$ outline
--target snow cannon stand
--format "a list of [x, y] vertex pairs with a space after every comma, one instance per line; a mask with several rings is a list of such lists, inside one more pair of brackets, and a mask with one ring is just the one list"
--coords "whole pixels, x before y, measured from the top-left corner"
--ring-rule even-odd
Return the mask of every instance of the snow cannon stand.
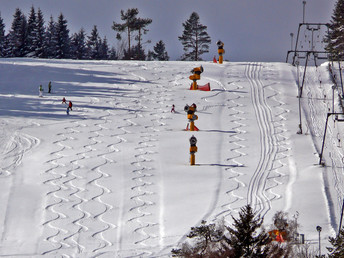
[[[194, 125], [194, 121], [198, 119], [198, 116], [194, 114], [196, 111], [197, 107], [195, 103], [194, 102], [191, 106], [187, 105], [184, 107], [184, 111], [187, 112], [187, 118], [189, 121], [185, 130], [188, 131], [188, 130], [193, 131], [199, 131], [199, 129]], [[190, 123], [190, 127], [189, 129], [189, 125]]]
[[190, 145], [190, 165], [195, 165], [195, 153], [196, 153], [198, 149], [196, 145], [197, 141], [197, 138], [194, 136], [193, 136], [189, 139]]
[[204, 70], [202, 66], [198, 67], [197, 67], [191, 70], [192, 75], [189, 76], [189, 79], [193, 81], [193, 82], [190, 87], [190, 90], [195, 90], [210, 91], [210, 83], [205, 84], [207, 85], [199, 86], [197, 84], [197, 80], [200, 80], [200, 75]]
[[[202, 86], [200, 85], [196, 85], [197, 89], [196, 87], [196, 90], [206, 91], [210, 91], [211, 90], [210, 87], [210, 83], [208, 83]], [[190, 87], [190, 90], [193, 90], [193, 82]]]
[[222, 64], [223, 62], [223, 55], [225, 52], [225, 50], [223, 48], [224, 44], [223, 42], [219, 40], [220, 41], [216, 41], [218, 42], [216, 43], [218, 47], [219, 60], [219, 64]]

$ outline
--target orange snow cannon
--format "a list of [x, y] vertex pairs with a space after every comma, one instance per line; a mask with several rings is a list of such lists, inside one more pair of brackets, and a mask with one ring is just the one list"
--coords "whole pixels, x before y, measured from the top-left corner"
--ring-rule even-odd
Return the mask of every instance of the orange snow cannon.
[[[198, 120], [198, 116], [194, 114], [196, 111], [197, 107], [195, 103], [194, 102], [191, 106], [187, 105], [184, 107], [184, 111], [187, 112], [187, 118], [189, 121], [188, 125], [187, 126], [186, 130], [194, 131], [198, 131], [199, 129], [194, 125], [194, 121], [197, 120]], [[189, 126], [190, 123], [190, 129], [188, 128]]]
[[190, 87], [190, 90], [197, 90], [206, 91], [210, 91], [210, 83], [204, 84], [206, 85], [201, 86], [197, 84], [197, 80], [200, 80], [201, 76], [200, 76], [203, 72], [204, 70], [202, 66], [198, 67], [197, 67], [191, 70], [192, 75], [189, 76], [189, 79], [193, 81], [193, 82]]
[[224, 63], [223, 62], [223, 55], [225, 52], [225, 50], [223, 48], [224, 44], [223, 42], [219, 40], [220, 41], [216, 41], [218, 42], [216, 43], [218, 47], [219, 61], [220, 64]]
[[189, 139], [190, 145], [190, 165], [195, 165], [195, 153], [196, 153], [198, 149], [196, 145], [197, 141], [197, 138], [194, 136], [193, 136]]
[[198, 67], [197, 67], [191, 70], [192, 75], [188, 77], [190, 78], [189, 79], [193, 81], [192, 85], [190, 89], [193, 90], [197, 90], [198, 88], [197, 84], [197, 80], [200, 80], [200, 74], [203, 73], [204, 70], [202, 66]]

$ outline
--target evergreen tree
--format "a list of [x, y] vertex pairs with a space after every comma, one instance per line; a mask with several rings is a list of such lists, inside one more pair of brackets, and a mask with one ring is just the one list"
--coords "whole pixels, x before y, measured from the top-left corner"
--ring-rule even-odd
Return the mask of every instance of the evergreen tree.
[[184, 51], [184, 55], [182, 56], [182, 60], [190, 60], [195, 61], [202, 60], [201, 57], [202, 54], [209, 52], [209, 44], [212, 42], [207, 32], [207, 26], [200, 24], [200, 20], [199, 15], [195, 12], [193, 12], [188, 20], [183, 24], [184, 30], [182, 36], [177, 37], [181, 42], [183, 46]]
[[44, 56], [48, 58], [55, 58], [56, 56], [56, 52], [55, 52], [57, 45], [56, 28], [56, 24], [52, 16], [50, 16], [50, 20], [47, 27], [45, 37], [45, 45], [44, 50], [45, 48], [45, 52]]
[[34, 7], [32, 6], [30, 10], [30, 13], [27, 24], [27, 34], [26, 41], [25, 46], [26, 44], [26, 50], [27, 56], [35, 56], [35, 47], [34, 42], [36, 38], [36, 26], [37, 28], [36, 19], [36, 13]]
[[106, 36], [102, 39], [104, 40], [100, 40], [100, 44], [99, 49], [100, 59], [103, 60], [108, 60], [109, 58], [109, 47], [108, 42]]
[[74, 33], [71, 39], [71, 58], [76, 59], [82, 60], [83, 59], [87, 59], [88, 57], [88, 53], [86, 43], [86, 36], [85, 32], [83, 28], [82, 27], [78, 33]]
[[136, 23], [136, 29], [138, 32], [136, 39], [138, 41], [138, 45], [137, 49], [138, 51], [137, 56], [138, 54], [137, 60], [145, 60], [145, 57], [142, 56], [141, 55], [142, 52], [145, 56], [145, 54], [142, 45], [142, 34], [146, 34], [149, 30], [146, 27], [150, 24], [152, 23], [152, 19], [146, 18], [147, 19], [141, 18], [137, 18]]
[[[260, 229], [263, 223], [263, 218], [257, 217], [256, 216], [251, 207], [247, 204], [239, 213], [239, 219], [232, 217], [234, 221], [233, 227], [227, 227], [229, 235], [227, 239], [227, 242], [233, 249], [235, 257], [253, 257], [257, 258], [262, 257], [268, 257], [269, 249], [268, 243], [270, 242], [269, 235]], [[261, 230], [261, 233], [256, 231]]]
[[148, 49], [147, 58], [146, 60], [149, 61], [153, 61], [154, 59], [153, 54], [155, 53], [153, 51], [149, 50]]
[[37, 12], [37, 17], [35, 31], [35, 38], [33, 39], [33, 43], [35, 55], [36, 57], [43, 58], [45, 57], [45, 52], [44, 48], [45, 42], [45, 31], [44, 20], [42, 12], [39, 8]]
[[88, 56], [90, 59], [95, 60], [100, 59], [100, 40], [101, 42], [99, 35], [96, 24], [94, 26], [91, 33], [91, 34], [88, 38], [87, 42]]
[[59, 59], [67, 58], [69, 57], [70, 49], [70, 44], [69, 31], [67, 27], [67, 21], [64, 17], [62, 13], [58, 16], [58, 20], [56, 24], [56, 58]]
[[6, 56], [5, 49], [6, 51], [6, 46], [5, 42], [6, 44], [5, 29], [5, 25], [1, 16], [1, 12], [0, 15], [0, 57], [4, 57]]
[[107, 59], [112, 60], [117, 60], [118, 58], [117, 52], [115, 48], [113, 47], [111, 47], [109, 53], [109, 58]]
[[144, 50], [142, 46], [138, 44], [138, 45], [135, 46], [131, 49], [133, 49], [132, 54], [133, 52], [132, 58], [135, 60], [144, 60], [146, 59], [146, 55]]
[[15, 13], [13, 16], [14, 17], [11, 28], [8, 35], [8, 46], [9, 56], [12, 57], [24, 57], [26, 53], [26, 44], [25, 46], [27, 34], [26, 32], [27, 30], [27, 23], [25, 15], [22, 12], [19, 8], [16, 8]]
[[330, 51], [330, 58], [333, 60], [339, 60], [343, 59], [344, 55], [344, 0], [338, 0], [335, 6], [335, 7], [330, 24], [329, 28], [329, 32], [325, 38], [325, 41], [327, 44], [325, 48], [329, 53]]
[[172, 256], [175, 257], [234, 257], [233, 252], [230, 246], [224, 241], [224, 236], [225, 228], [223, 220], [217, 224], [206, 224], [206, 221], [203, 220], [200, 226], [191, 228], [191, 232], [187, 236], [189, 239], [194, 240], [194, 246], [187, 243], [184, 243], [180, 249], [172, 249]]
[[156, 60], [163, 61], [168, 61], [169, 59], [169, 57], [167, 51], [165, 49], [165, 45], [163, 41], [161, 40], [154, 46], [153, 50], [155, 51], [151, 52], [152, 57]]
[[281, 211], [277, 211], [274, 215], [272, 219], [273, 220], [273, 224], [272, 229], [276, 229], [283, 234], [282, 236], [284, 241], [285, 240], [291, 243], [294, 239], [294, 237], [297, 233], [297, 227], [299, 226], [296, 219], [289, 219], [288, 217], [288, 213]]
[[330, 237], [329, 240], [330, 244], [331, 242], [332, 247], [327, 247], [327, 248], [330, 253], [328, 256], [330, 258], [339, 258], [344, 257], [344, 229], [342, 228], [339, 233], [337, 237]]
[[113, 22], [113, 24], [112, 29], [119, 32], [116, 37], [119, 40], [121, 40], [121, 34], [119, 33], [125, 32], [127, 33], [128, 45], [128, 49], [125, 56], [125, 59], [131, 59], [132, 56], [131, 51], [132, 46], [131, 45], [131, 40], [132, 34], [137, 28], [137, 19], [136, 17], [139, 12], [137, 8], [131, 8], [133, 9], [128, 9], [125, 13], [122, 9], [121, 12], [121, 20], [125, 22], [121, 24]]
[[80, 59], [77, 56], [78, 40], [78, 33], [73, 33], [71, 37], [70, 44], [71, 48], [70, 49], [70, 58], [73, 59]]

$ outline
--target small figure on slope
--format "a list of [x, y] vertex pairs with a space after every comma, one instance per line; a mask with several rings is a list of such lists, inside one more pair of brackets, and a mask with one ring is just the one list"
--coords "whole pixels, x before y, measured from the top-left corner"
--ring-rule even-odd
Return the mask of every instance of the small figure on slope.
[[41, 84], [39, 87], [39, 97], [43, 97], [43, 88]]
[[72, 102], [70, 100], [68, 106], [69, 107], [72, 112]]
[[63, 97], [62, 102], [62, 104], [66, 104], [66, 100], [65, 97]]
[[173, 104], [172, 106], [171, 113], [175, 113], [175, 105]]
[[51, 84], [51, 80], [48, 85], [48, 93], [51, 93], [52, 85]]

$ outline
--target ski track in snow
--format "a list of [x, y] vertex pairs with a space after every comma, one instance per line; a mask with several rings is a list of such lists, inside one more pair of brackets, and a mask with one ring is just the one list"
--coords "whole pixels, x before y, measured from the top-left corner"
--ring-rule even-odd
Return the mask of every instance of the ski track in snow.
[[[236, 194], [236, 190], [245, 187], [245, 183], [240, 180], [241, 172], [236, 171], [235, 167], [240, 167], [244, 165], [237, 160], [246, 155], [244, 151], [245, 147], [241, 142], [246, 140], [242, 137], [246, 132], [242, 128], [247, 125], [243, 123], [244, 117], [244, 111], [241, 110], [243, 106], [236, 101], [244, 96], [239, 92], [244, 88], [231, 81], [235, 88], [234, 90], [230, 90], [226, 89], [231, 85], [226, 86], [220, 81], [213, 78], [205, 77], [208, 80], [215, 83], [221, 89], [216, 89], [215, 93], [211, 92], [211, 95], [203, 98], [206, 102], [206, 104], [201, 111], [205, 111], [212, 108], [231, 110], [229, 117], [229, 121], [234, 124], [231, 129], [236, 132], [229, 135], [229, 145], [235, 144], [229, 151], [237, 153], [236, 155], [225, 159], [226, 164], [229, 163], [229, 167], [219, 168], [221, 174], [218, 178], [217, 187], [218, 188], [215, 194], [212, 205], [210, 206], [208, 214], [203, 217], [205, 221], [211, 214], [214, 216], [213, 221], [232, 214], [233, 210], [236, 209], [231, 206], [236, 205], [238, 201], [243, 199], [244, 197]], [[226, 184], [223, 187], [221, 184], [224, 179]], [[231, 73], [227, 71], [226, 76], [230, 77]], [[222, 73], [225, 73], [228, 68], [224, 68]], [[207, 103], [209, 102], [207, 101], [214, 102], [214, 104]], [[220, 209], [215, 209], [217, 205]], [[232, 96], [227, 93], [232, 93]], [[229, 185], [228, 182], [232, 182]]]
[[[104, 232], [117, 227], [103, 218], [104, 214], [112, 209], [112, 205], [105, 202], [102, 197], [110, 193], [110, 189], [102, 185], [101, 181], [106, 179], [110, 175], [102, 171], [102, 167], [115, 161], [107, 156], [118, 151], [114, 144], [108, 144], [99, 139], [103, 130], [109, 130], [106, 126], [107, 118], [110, 114], [108, 112], [106, 115], [100, 116], [99, 121], [91, 124], [76, 121], [64, 128], [62, 133], [60, 133], [55, 137], [60, 139], [52, 143], [56, 146], [56, 150], [50, 154], [54, 158], [48, 161], [52, 166], [44, 173], [50, 178], [43, 182], [50, 185], [53, 190], [47, 193], [47, 204], [45, 208], [47, 215], [46, 221], [42, 224], [46, 229], [46, 235], [45, 242], [50, 243], [50, 247], [43, 246], [42, 254], [63, 254], [68, 257], [81, 253], [86, 251], [95, 255], [100, 255], [108, 247], [113, 244], [104, 236]], [[90, 159], [102, 157], [103, 163], [95, 165], [86, 170], [82, 164]], [[78, 144], [84, 141], [90, 143], [80, 146], [81, 152], [73, 146]], [[91, 99], [91, 103], [95, 103], [97, 99]], [[86, 138], [78, 138], [85, 134], [86, 132]], [[88, 242], [84, 244], [84, 239]]]
[[[342, 137], [342, 129], [339, 122], [336, 122], [334, 116], [330, 116], [329, 118], [324, 149], [323, 158], [322, 160], [330, 164], [323, 173], [324, 192], [328, 203], [328, 207], [332, 228], [338, 228], [338, 217], [342, 208], [343, 200], [343, 193], [342, 186], [344, 181], [343, 172], [344, 171], [343, 162], [344, 154], [340, 140]], [[326, 112], [341, 112], [337, 106], [336, 95], [332, 97], [332, 94], [337, 94], [337, 90], [333, 92], [331, 88], [322, 85], [321, 73], [315, 68], [308, 71], [309, 75], [305, 78], [302, 106], [303, 110], [308, 109], [306, 119], [309, 125], [311, 125], [308, 129], [313, 139], [314, 147], [318, 155], [320, 154], [325, 126], [326, 116]], [[334, 189], [332, 192], [329, 186], [329, 180], [333, 181]]]
[[[263, 83], [261, 77], [262, 69], [263, 65], [259, 63], [250, 63], [246, 68], [246, 76], [249, 81], [251, 88], [251, 94], [252, 102], [255, 112], [258, 125], [260, 132], [260, 149], [261, 147], [259, 162], [256, 168], [248, 186], [248, 190], [247, 201], [257, 213], [263, 216], [271, 209], [271, 201], [280, 197], [271, 190], [280, 184], [275, 177], [271, 177], [271, 172], [275, 169], [274, 165], [277, 159], [278, 153], [280, 149], [279, 146], [279, 141], [277, 135], [281, 133], [274, 125], [274, 116], [271, 107], [268, 105]], [[272, 179], [274, 183], [268, 182]], [[285, 164], [280, 163], [280, 167]]]
[[[256, 209], [257, 213], [263, 216], [271, 209], [271, 202], [280, 199], [281, 195], [274, 190], [277, 187], [282, 184], [283, 177], [287, 176], [282, 171], [286, 166], [289, 148], [287, 142], [288, 138], [284, 123], [285, 115], [290, 111], [284, 108], [285, 103], [280, 100], [281, 96], [280, 92], [270, 85], [264, 85], [261, 78], [263, 71], [263, 64], [257, 63], [250, 63], [245, 66], [245, 75], [248, 80], [251, 93], [252, 102], [261, 134], [260, 143], [261, 153], [258, 165], [248, 186], [240, 179], [245, 174], [240, 172], [240, 168], [246, 165], [241, 161], [247, 154], [245, 142], [247, 133], [245, 129], [248, 125], [245, 122], [245, 106], [239, 102], [246, 97], [243, 93], [246, 89], [240, 80], [228, 82], [228, 86], [223, 85], [221, 82], [212, 78], [206, 78], [216, 84], [221, 89], [211, 92], [211, 96], [203, 97], [207, 104], [202, 108], [202, 112], [215, 107], [221, 108], [226, 107], [229, 111], [229, 120], [232, 125], [231, 129], [236, 132], [229, 135], [229, 143], [231, 147], [229, 150], [230, 157], [225, 159], [229, 166], [224, 169], [224, 173], [227, 182], [222, 186], [218, 183], [217, 195], [222, 194], [224, 190], [219, 188], [225, 187], [226, 198], [219, 196], [214, 198], [211, 210], [215, 210], [215, 206], [220, 206], [213, 215], [215, 222], [218, 218], [230, 216], [240, 208], [242, 200], [245, 200], [245, 196], [241, 194], [245, 188], [248, 188], [247, 201], [250, 204]], [[220, 95], [227, 92], [231, 92], [226, 101], [221, 100]], [[226, 77], [236, 77], [228, 71]], [[215, 102], [218, 97], [222, 102]], [[267, 103], [272, 102], [272, 107]], [[223, 176], [219, 176], [221, 182]], [[271, 91], [270, 96], [266, 93]], [[210, 214], [204, 217], [205, 220]], [[230, 86], [231, 90], [226, 89]], [[263, 74], [267, 74], [266, 70]]]
[[34, 148], [40, 144], [40, 140], [35, 137], [23, 133], [15, 132], [8, 142], [3, 151], [0, 155], [0, 178], [5, 177], [11, 176], [13, 172], [12, 171], [21, 164], [23, 157], [30, 149]]
[[[76, 257], [82, 256], [93, 257], [110, 256], [115, 257], [152, 257], [169, 252], [170, 244], [166, 247], [167, 237], [184, 241], [187, 235], [165, 236], [162, 171], [159, 165], [159, 138], [161, 133], [169, 130], [170, 107], [175, 97], [169, 86], [160, 84], [160, 80], [180, 88], [187, 80], [185, 72], [170, 68], [168, 64], [160, 64], [152, 65], [148, 74], [146, 63], [130, 62], [125, 66], [118, 68], [118, 81], [123, 80], [129, 90], [123, 88], [115, 89], [108, 95], [96, 95], [87, 97], [88, 102], [85, 107], [74, 112], [79, 112], [79, 119], [71, 118], [69, 123], [55, 130], [56, 134], [51, 137], [52, 150], [46, 163], [42, 177], [47, 190], [45, 199], [42, 243], [38, 247], [40, 254], [47, 256]], [[230, 123], [229, 133], [223, 134], [218, 138], [224, 141], [218, 142], [219, 149], [226, 145], [226, 151], [218, 155], [223, 163], [214, 169], [216, 177], [210, 203], [204, 210], [204, 214], [199, 214], [201, 218], [215, 220], [235, 214], [246, 201], [259, 215], [264, 216], [270, 211], [273, 202], [282, 198], [281, 186], [285, 181], [286, 160], [289, 156], [288, 133], [285, 128], [285, 122], [288, 111], [278, 87], [267, 80], [270, 75], [268, 65], [260, 63], [247, 63], [232, 71], [230, 65], [220, 67], [222, 78], [202, 77], [215, 85], [216, 90], [202, 93], [197, 101], [203, 101], [200, 105], [203, 112], [216, 110], [227, 115], [225, 119]], [[0, 177], [10, 177], [26, 153], [41, 142], [37, 139], [28, 135], [20, 134], [14, 138], [4, 151]], [[248, 137], [250, 124], [247, 119], [249, 107], [253, 109], [260, 134], [258, 150], [260, 150], [258, 162], [253, 172], [245, 170], [247, 155], [251, 155]], [[318, 121], [315, 99], [322, 96], [313, 96], [310, 88], [306, 87], [304, 93], [307, 97], [307, 105], [310, 109], [310, 122], [316, 126], [310, 130], [314, 137], [319, 138], [323, 131], [323, 124]], [[342, 152], [331, 151], [330, 155], [339, 204], [343, 195], [340, 186], [344, 180], [341, 175], [343, 167], [340, 163], [344, 156]], [[129, 161], [121, 161], [121, 152], [129, 150], [131, 156]], [[111, 184], [114, 182], [125, 185], [127, 191], [120, 192]], [[326, 148], [337, 145], [337, 141], [327, 142]], [[329, 134], [333, 136], [340, 133], [329, 128]], [[168, 80], [161, 73], [169, 71]], [[236, 79], [236, 72], [242, 72], [240, 79]], [[217, 126], [223, 123], [213, 118]], [[328, 102], [323, 104], [328, 107]]]

